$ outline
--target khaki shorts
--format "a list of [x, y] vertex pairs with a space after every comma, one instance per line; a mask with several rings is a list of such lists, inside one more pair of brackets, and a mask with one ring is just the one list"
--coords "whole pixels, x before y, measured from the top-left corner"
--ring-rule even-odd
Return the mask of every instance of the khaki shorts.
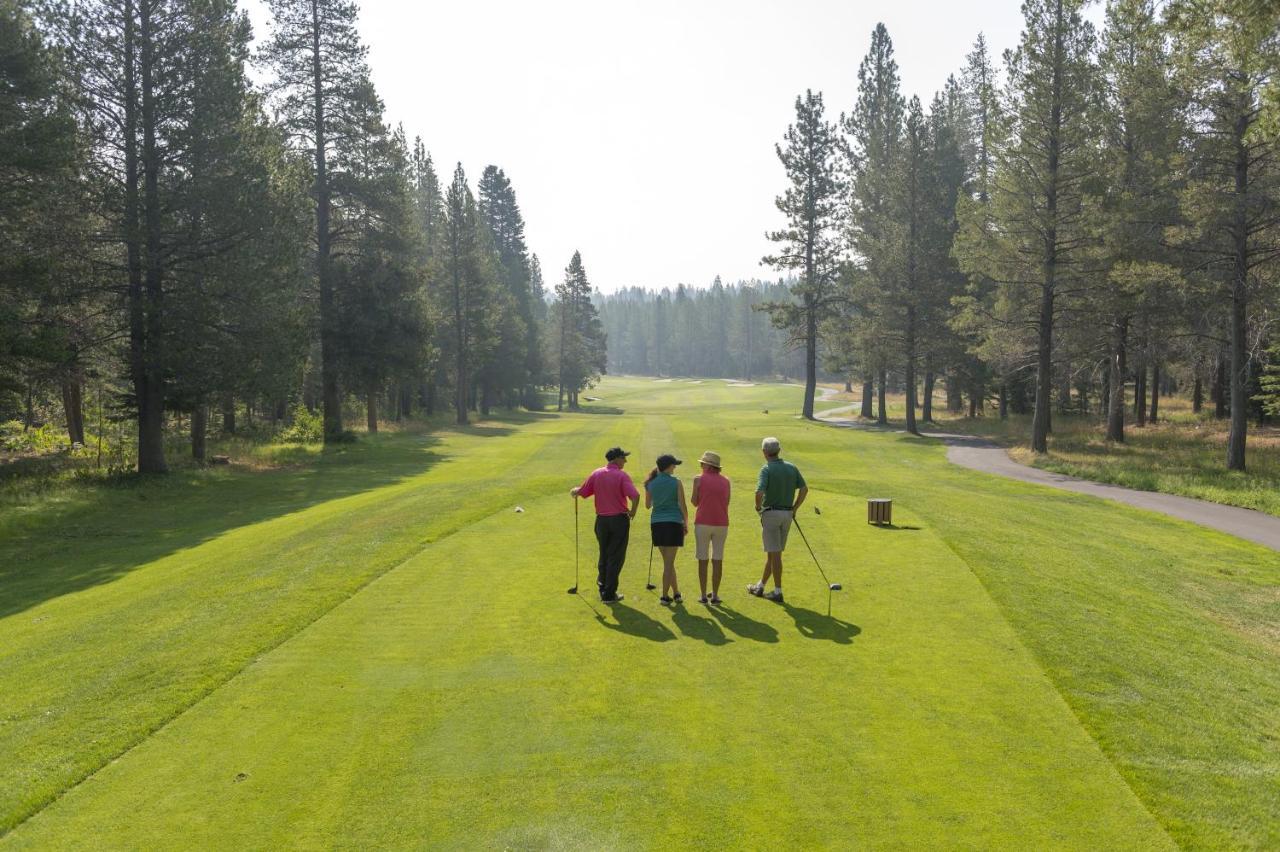
[[695, 524], [696, 554], [696, 559], [701, 561], [709, 558], [718, 561], [723, 561], [728, 526], [714, 526], [702, 524]]
[[764, 510], [760, 516], [762, 531], [763, 550], [767, 553], [779, 553], [785, 550], [787, 538], [793, 518], [793, 511], [784, 509]]

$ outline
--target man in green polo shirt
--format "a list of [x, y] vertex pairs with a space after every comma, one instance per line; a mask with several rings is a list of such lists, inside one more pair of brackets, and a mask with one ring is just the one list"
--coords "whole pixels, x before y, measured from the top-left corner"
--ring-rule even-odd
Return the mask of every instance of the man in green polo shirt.
[[[762, 452], [765, 460], [758, 477], [754, 504], [761, 520], [763, 547], [766, 554], [766, 563], [761, 582], [748, 586], [749, 593], [779, 602], [783, 601], [782, 582], [782, 553], [785, 548], [788, 533], [796, 511], [807, 497], [808, 489], [803, 476], [795, 465], [780, 458], [780, 443], [776, 437], [766, 437], [762, 443]], [[775, 588], [766, 595], [764, 588], [772, 575]]]

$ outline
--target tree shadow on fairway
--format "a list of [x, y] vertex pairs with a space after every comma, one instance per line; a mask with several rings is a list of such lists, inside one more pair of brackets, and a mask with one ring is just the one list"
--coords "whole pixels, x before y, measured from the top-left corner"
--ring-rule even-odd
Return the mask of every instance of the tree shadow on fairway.
[[596, 620], [605, 628], [652, 641], [663, 642], [677, 639], [675, 633], [665, 625], [635, 609], [619, 603], [607, 605], [617, 622], [613, 624], [597, 611]]
[[709, 607], [709, 612], [724, 628], [745, 639], [767, 643], [775, 643], [779, 641], [778, 631], [772, 626], [766, 623], [754, 620], [727, 606], [720, 604]]
[[18, 613], [52, 599], [113, 581], [141, 566], [181, 550], [195, 547], [234, 529], [261, 523], [329, 501], [388, 486], [423, 473], [448, 457], [430, 449], [440, 442], [435, 436], [405, 433], [325, 451], [313, 461], [296, 467], [246, 474], [236, 470], [210, 471], [179, 470], [163, 476], [131, 477], [118, 483], [86, 489], [69, 506], [43, 506], [38, 514], [15, 516], [0, 524], [0, 619]]
[[793, 619], [801, 635], [807, 638], [832, 641], [838, 644], [852, 644], [853, 638], [861, 633], [861, 629], [856, 625], [816, 611], [793, 606], [785, 601], [781, 606]]
[[676, 606], [673, 613], [673, 620], [683, 634], [691, 638], [705, 642], [710, 645], [716, 646], [725, 645], [732, 641], [726, 636], [718, 623], [713, 619], [696, 615], [689, 611], [683, 606]]

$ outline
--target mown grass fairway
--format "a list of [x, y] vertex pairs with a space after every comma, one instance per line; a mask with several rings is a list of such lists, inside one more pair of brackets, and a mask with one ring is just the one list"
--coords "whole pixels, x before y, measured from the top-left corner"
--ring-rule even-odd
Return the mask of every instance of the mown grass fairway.
[[[609, 379], [595, 392], [605, 413], [523, 415], [464, 429], [382, 436], [293, 469], [139, 484], [0, 520], [0, 829], [3, 848], [451, 847], [586, 848], [740, 847], [1266, 848], [1280, 841], [1280, 557], [1265, 549], [1187, 524], [1074, 495], [986, 477], [948, 466], [941, 446], [899, 435], [833, 429], [795, 419], [799, 389]], [[566, 493], [614, 442], [632, 449], [637, 481], [661, 449], [691, 459], [717, 448], [736, 487], [722, 609], [700, 607], [691, 549], [679, 562], [686, 607], [666, 610], [644, 589], [648, 526], [635, 526], [617, 608], [595, 602], [589, 509], [581, 516], [583, 597], [565, 595], [573, 580], [573, 511]], [[797, 534], [788, 549], [784, 607], [745, 595], [762, 562], [750, 499], [763, 434], [776, 434], [815, 488], [802, 522], [831, 579], [845, 584], [826, 617], [826, 591]], [[864, 497], [894, 497], [896, 529], [867, 527]]]

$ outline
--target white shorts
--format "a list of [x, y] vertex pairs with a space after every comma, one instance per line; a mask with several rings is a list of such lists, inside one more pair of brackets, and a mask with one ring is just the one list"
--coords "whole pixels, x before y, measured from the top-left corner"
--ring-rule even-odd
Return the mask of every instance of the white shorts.
[[701, 560], [723, 560], [728, 526], [713, 526], [695, 523], [696, 559]]

